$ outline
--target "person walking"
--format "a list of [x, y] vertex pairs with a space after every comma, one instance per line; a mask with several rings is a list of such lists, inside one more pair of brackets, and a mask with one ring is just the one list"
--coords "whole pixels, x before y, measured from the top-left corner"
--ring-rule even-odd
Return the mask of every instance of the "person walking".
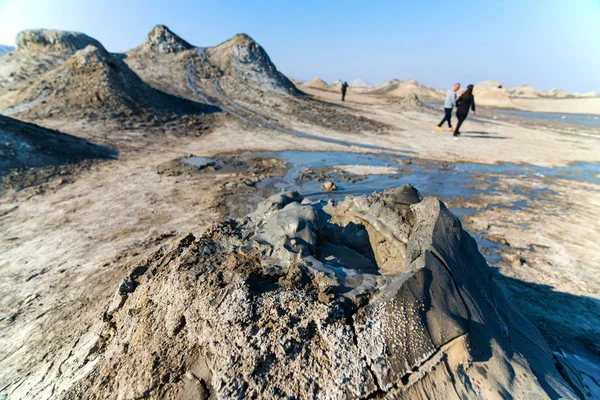
[[473, 94], [473, 85], [468, 85], [467, 89], [458, 99], [456, 103], [457, 109], [456, 114], [458, 121], [454, 135], [456, 137], [460, 135], [460, 128], [463, 123], [466, 119], [468, 115], [469, 109], [471, 109], [473, 114], [476, 114], [475, 102]]
[[448, 130], [453, 131], [451, 120], [452, 111], [456, 104], [456, 93], [460, 88], [460, 84], [456, 83], [451, 89], [447, 91], [444, 104], [444, 108], [445, 116], [441, 121], [436, 127], [436, 129], [441, 131], [443, 123], [447, 121], [448, 123]]
[[341, 99], [343, 103], [345, 100], [345, 98], [348, 86], [347, 82], [343, 82], [341, 87], [342, 99]]

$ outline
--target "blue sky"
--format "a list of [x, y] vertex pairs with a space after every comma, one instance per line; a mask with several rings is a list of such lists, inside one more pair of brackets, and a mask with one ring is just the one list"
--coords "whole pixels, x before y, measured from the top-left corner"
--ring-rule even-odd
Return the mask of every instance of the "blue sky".
[[13, 44], [17, 31], [33, 28], [49, 28], [81, 31], [99, 40], [112, 52], [125, 51], [137, 45], [154, 25], [162, 23], [193, 44], [203, 46], [218, 44], [238, 32], [248, 33], [263, 46], [281, 71], [289, 76], [305, 80], [318, 76], [328, 81], [361, 77], [374, 84], [393, 78], [404, 79], [414, 78], [426, 84], [444, 88], [456, 81], [466, 84], [494, 78], [507, 86], [529, 84], [540, 89], [561, 88], [570, 91], [600, 91], [600, 0], [421, 0], [403, 1], [309, 0], [299, 1], [107, 0], [0, 0], [0, 44]]

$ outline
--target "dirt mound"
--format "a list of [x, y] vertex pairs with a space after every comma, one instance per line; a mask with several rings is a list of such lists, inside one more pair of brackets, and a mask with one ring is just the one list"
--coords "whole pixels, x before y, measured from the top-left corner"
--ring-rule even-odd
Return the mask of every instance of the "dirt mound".
[[351, 87], [364, 88], [368, 88], [373, 86], [364, 80], [365, 79], [359, 78], [357, 78], [349, 82], [349, 86]]
[[156, 25], [149, 33], [143, 43], [132, 51], [152, 52], [164, 54], [175, 53], [191, 49], [195, 46], [193, 46], [174, 33], [167, 27], [163, 25]]
[[26, 116], [37, 116], [48, 117], [69, 115], [75, 118], [97, 118], [124, 119], [135, 117], [153, 118], [181, 114], [191, 114], [209, 111], [208, 108], [165, 94], [149, 87], [117, 56], [109, 54], [102, 48], [95, 47], [90, 45], [74, 54], [65, 62], [46, 73], [30, 86], [11, 97], [11, 104], [4, 104], [4, 115], [18, 114]]
[[90, 45], [104, 50], [103, 46], [96, 40], [82, 33], [66, 31], [40, 29], [38, 30], [29, 30], [23, 31], [18, 34], [16, 39], [17, 51], [36, 51], [56, 53], [61, 53], [71, 55], [80, 50]]
[[559, 99], [573, 97], [571, 94], [563, 90], [559, 89], [550, 89], [550, 90], [543, 92], [543, 95], [547, 97], [554, 98], [561, 98]]
[[[500, 82], [493, 80], [487, 80], [481, 82], [474, 85], [474, 90], [478, 91], [483, 90], [496, 89], [502, 86]], [[466, 87], [466, 84], [462, 86]]]
[[77, 51], [83, 49], [89, 45], [104, 50], [103, 46], [96, 40], [82, 33], [56, 30], [28, 30], [20, 32], [17, 37], [17, 49], [0, 57], [0, 107], [2, 107], [2, 97], [14, 95], [14, 91], [21, 90], [31, 85], [46, 72], [63, 63]]
[[316, 77], [311, 80], [310, 81], [303, 84], [304, 86], [317, 89], [326, 90], [330, 88], [328, 84], [325, 81], [318, 77]]
[[522, 85], [508, 90], [511, 97], [518, 98], [538, 98], [542, 96], [542, 93], [536, 89], [530, 86], [526, 85]]
[[0, 116], [0, 194], [4, 189], [11, 188], [18, 189], [42, 183], [57, 175], [58, 170], [63, 177], [68, 174], [63, 167], [86, 160], [116, 158], [116, 151], [106, 147], [97, 145], [83, 139], [56, 131], [43, 128], [36, 125], [12, 119], [4, 116]]
[[168, 398], [401, 398], [405, 399], [444, 398], [455, 392], [458, 398], [577, 398], [555, 366], [559, 364], [538, 331], [505, 298], [472, 237], [462, 229], [460, 221], [436, 198], [423, 198], [409, 185], [369, 196], [349, 197], [339, 204], [306, 201], [297, 192], [279, 193], [259, 205], [256, 211], [245, 219], [218, 224], [197, 240], [190, 234], [169, 251], [160, 251], [132, 269], [119, 286], [103, 317], [105, 322], [90, 352], [73, 352], [58, 379], [66, 383], [72, 377], [85, 375], [67, 391], [65, 398], [147, 397]]
[[577, 97], [586, 98], [592, 98], [599, 97], [599, 95], [598, 93], [594, 91], [589, 91], [591, 92], [583, 93], [579, 94], [581, 93], [573, 94]]
[[511, 96], [508, 90], [503, 88], [492, 88], [490, 89], [474, 89], [473, 94], [474, 95], [476, 104], [495, 107], [506, 107], [513, 108], [514, 105], [511, 99]]
[[86, 140], [54, 130], [45, 129], [36, 125], [20, 121], [0, 115], [0, 175], [12, 169], [19, 169], [32, 168], [78, 162], [87, 159], [113, 158], [116, 154], [114, 150], [91, 143]]
[[332, 90], [340, 90], [341, 87], [343, 83], [340, 79], [337, 80], [333, 82], [328, 85], [328, 88]]
[[[217, 46], [187, 50], [176, 54], [163, 54], [132, 51], [125, 60], [148, 84], [165, 91], [203, 103], [219, 106], [229, 114], [247, 124], [264, 127], [286, 128], [286, 124], [278, 121], [292, 118], [299, 121], [312, 123], [342, 131], [380, 131], [388, 127], [385, 124], [349, 113], [341, 107], [326, 103], [304, 94], [286, 77], [278, 71], [263, 48], [246, 35], [240, 34]], [[328, 88], [324, 82], [323, 87]]]
[[364, 92], [364, 94], [395, 98], [414, 98], [414, 96], [424, 99], [438, 99], [440, 96], [437, 91], [430, 87], [419, 84], [418, 81], [412, 79], [410, 80], [402, 81], [395, 79], [383, 83], [374, 87], [371, 89]]
[[298, 93], [293, 83], [281, 73], [277, 69], [264, 49], [249, 36], [245, 34], [238, 34], [231, 39], [216, 46], [207, 48], [205, 54], [207, 62], [213, 70], [211, 75], [217, 75], [221, 86], [226, 93], [242, 95], [250, 89], [260, 92], [272, 92], [290, 94]]

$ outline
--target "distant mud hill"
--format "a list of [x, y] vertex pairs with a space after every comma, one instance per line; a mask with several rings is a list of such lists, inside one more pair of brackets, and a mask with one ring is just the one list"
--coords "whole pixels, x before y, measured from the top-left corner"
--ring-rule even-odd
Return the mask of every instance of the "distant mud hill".
[[92, 143], [86, 140], [57, 131], [43, 128], [36, 125], [20, 121], [0, 115], [0, 177], [6, 175], [11, 171], [62, 165], [93, 159], [108, 159], [116, 157], [116, 152], [112, 149]]
[[264, 49], [249, 36], [244, 34], [239, 34], [221, 44], [206, 49], [206, 59], [212, 67], [217, 69], [222, 87], [229, 93], [237, 93], [242, 95], [248, 90], [244, 87], [239, 87], [243, 84], [265, 92], [273, 91], [283, 93], [298, 94], [297, 89], [288, 78], [279, 72]]
[[156, 25], [149, 33], [143, 43], [130, 52], [152, 52], [162, 54], [178, 53], [187, 50], [191, 49], [195, 47], [175, 34], [167, 27], [163, 25]]
[[17, 49], [0, 57], [0, 99], [10, 91], [22, 89], [33, 83], [38, 78], [49, 70], [64, 62], [77, 51], [83, 49], [89, 45], [104, 50], [103, 46], [96, 40], [82, 33], [56, 30], [38, 29], [40, 30], [28, 30], [20, 32], [16, 37]]
[[316, 77], [311, 80], [307, 82], [302, 84], [304, 86], [316, 89], [324, 90], [328, 90], [331, 89], [330, 87], [325, 81], [318, 77]]
[[394, 79], [363, 91], [362, 94], [375, 95], [391, 98], [410, 98], [416, 96], [420, 99], [439, 99], [441, 96], [438, 91], [430, 87], [422, 85], [417, 81], [413, 79], [402, 81]]
[[89, 45], [82, 50], [77, 51], [63, 63], [47, 72], [31, 85], [10, 98], [10, 106], [5, 108], [3, 112], [6, 115], [18, 114], [23, 117], [47, 118], [68, 116], [78, 119], [125, 119], [139, 117], [143, 118], [162, 117], [172, 115], [195, 114], [210, 111], [211, 108], [168, 95], [146, 85], [118, 56], [109, 54], [103, 47]]
[[65, 363], [58, 380], [65, 381], [82, 376], [65, 394], [65, 399], [139, 398], [287, 398], [310, 399], [379, 398], [424, 399], [577, 398], [557, 368], [559, 364], [537, 329], [506, 300], [472, 237], [462, 229], [461, 223], [437, 198], [423, 198], [409, 185], [369, 196], [347, 197], [342, 203], [307, 202], [296, 192], [280, 193], [261, 203], [249, 217], [216, 224], [197, 240], [190, 234], [168, 250], [160, 250], [131, 269], [117, 289], [103, 317], [104, 323], [90, 352], [74, 355]]
[[[128, 52], [124, 61], [148, 84], [163, 91], [198, 102], [218, 106], [230, 114], [256, 124], [273, 123], [281, 119], [294, 119], [344, 131], [380, 131], [386, 128], [384, 124], [362, 117], [355, 116], [342, 108], [317, 100], [297, 89], [295, 85], [277, 69], [265, 50], [248, 35], [240, 34], [218, 45], [211, 47], [201, 47], [188, 49], [187, 42], [163, 26], [157, 26], [148, 35], [143, 44]], [[166, 43], [176, 44], [170, 47]], [[168, 51], [157, 50], [167, 48]]]

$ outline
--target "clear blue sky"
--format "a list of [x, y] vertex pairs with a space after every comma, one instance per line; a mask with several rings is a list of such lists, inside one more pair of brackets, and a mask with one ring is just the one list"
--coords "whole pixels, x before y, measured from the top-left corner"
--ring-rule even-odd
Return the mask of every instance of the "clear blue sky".
[[113, 52], [125, 51], [139, 44], [151, 27], [162, 22], [192, 44], [201, 46], [214, 45], [240, 32], [248, 33], [263, 46], [281, 71], [289, 76], [305, 80], [318, 76], [328, 81], [361, 77], [374, 84], [393, 78], [404, 79], [413, 78], [436, 87], [446, 87], [456, 81], [466, 84], [494, 78], [507, 86], [529, 84], [543, 90], [556, 87], [571, 91], [600, 91], [600, 0], [432, 0], [392, 1], [322, 0], [284, 1], [212, 0], [0, 0], [0, 44], [13, 44], [17, 31], [33, 28], [49, 28], [81, 31], [97, 39]]

